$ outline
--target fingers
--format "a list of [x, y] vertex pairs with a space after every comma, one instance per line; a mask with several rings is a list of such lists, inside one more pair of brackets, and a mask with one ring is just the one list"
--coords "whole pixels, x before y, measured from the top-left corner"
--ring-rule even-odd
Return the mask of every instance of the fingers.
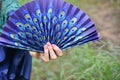
[[57, 59], [57, 56], [54, 51], [51, 44], [48, 42], [47, 44], [50, 56], [50, 59], [54, 60]]
[[62, 56], [63, 55], [62, 51], [59, 47], [54, 44], [52, 44], [52, 46], [57, 55], [58, 56]]
[[47, 45], [45, 45], [44, 48], [44, 53], [40, 54], [40, 58], [45, 62], [49, 62], [49, 53]]
[[30, 54], [32, 57], [39, 58], [40, 54], [39, 53], [30, 51]]
[[48, 42], [44, 47], [44, 53], [30, 52], [30, 55], [33, 57], [42, 59], [44, 62], [50, 62], [48, 61], [53, 60], [57, 59], [58, 56], [62, 56], [63, 55], [62, 51], [59, 47], [54, 44], [52, 44]]
[[41, 59], [45, 62], [49, 62], [49, 54], [48, 49], [46, 44], [44, 47], [44, 53], [42, 53], [34, 52], [30, 51], [30, 55], [35, 58], [40, 59]]

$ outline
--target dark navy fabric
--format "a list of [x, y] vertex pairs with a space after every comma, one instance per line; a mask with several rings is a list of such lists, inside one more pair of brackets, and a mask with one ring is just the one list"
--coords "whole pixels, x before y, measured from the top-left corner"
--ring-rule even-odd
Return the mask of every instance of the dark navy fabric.
[[32, 63], [32, 58], [29, 53], [28, 51], [17, 49], [10, 48], [4, 47], [0, 47], [0, 80], [30, 80], [31, 69]]

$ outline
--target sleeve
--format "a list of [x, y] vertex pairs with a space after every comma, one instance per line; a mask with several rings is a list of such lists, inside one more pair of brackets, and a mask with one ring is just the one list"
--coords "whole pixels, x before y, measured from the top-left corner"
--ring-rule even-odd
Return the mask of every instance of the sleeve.
[[[5, 54], [4, 60], [0, 61], [0, 80], [28, 80], [30, 79], [31, 71], [32, 62], [32, 58], [29, 53], [28, 51], [16, 49], [10, 48], [0, 47], [0, 55], [3, 51], [4, 56]], [[0, 56], [2, 57], [1, 54]]]
[[5, 54], [3, 47], [0, 47], [0, 62], [1, 62], [5, 59], [5, 55], [4, 52]]

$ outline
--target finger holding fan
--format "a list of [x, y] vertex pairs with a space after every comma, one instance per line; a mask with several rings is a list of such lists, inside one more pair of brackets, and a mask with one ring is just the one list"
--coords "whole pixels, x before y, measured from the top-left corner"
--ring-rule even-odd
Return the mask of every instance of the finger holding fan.
[[1, 33], [0, 36], [0, 45], [10, 47], [28, 50], [33, 51], [42, 52], [44, 51], [43, 46], [48, 42], [50, 42], [52, 44], [56, 44], [60, 49], [64, 50], [68, 48], [75, 47], [73, 46], [81, 45], [85, 43], [99, 39], [96, 29], [95, 25], [89, 17], [88, 15], [87, 15], [81, 10], [75, 6], [69, 3], [65, 2], [61, 0], [36, 0], [28, 3], [21, 7], [11, 15], [3, 28]]

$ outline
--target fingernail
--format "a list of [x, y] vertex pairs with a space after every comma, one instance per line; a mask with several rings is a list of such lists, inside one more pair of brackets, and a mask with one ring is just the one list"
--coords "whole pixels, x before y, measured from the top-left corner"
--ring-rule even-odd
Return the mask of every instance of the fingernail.
[[56, 45], [54, 44], [51, 45], [54, 47], [56, 47]]
[[49, 46], [51, 46], [51, 43], [49, 42], [46, 44]]

